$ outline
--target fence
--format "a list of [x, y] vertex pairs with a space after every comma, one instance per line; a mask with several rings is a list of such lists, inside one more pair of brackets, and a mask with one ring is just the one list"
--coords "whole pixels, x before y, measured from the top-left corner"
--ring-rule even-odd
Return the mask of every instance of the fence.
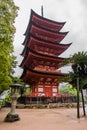
[[62, 95], [64, 96], [54, 97], [44, 97], [46, 96], [38, 97], [34, 97], [26, 96], [22, 96], [18, 98], [18, 102], [22, 104], [34, 104], [32, 103], [37, 104], [42, 104], [55, 103], [72, 103], [73, 101], [73, 103], [77, 101], [77, 97], [75, 96], [66, 96]]

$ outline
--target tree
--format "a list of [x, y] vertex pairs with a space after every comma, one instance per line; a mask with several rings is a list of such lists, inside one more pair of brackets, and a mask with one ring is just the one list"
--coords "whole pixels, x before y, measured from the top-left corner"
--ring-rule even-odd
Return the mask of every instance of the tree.
[[65, 87], [61, 88], [60, 89], [60, 93], [63, 94], [70, 94], [72, 96], [76, 96], [77, 95], [75, 87], [74, 89], [71, 84], [66, 84]]
[[18, 7], [16, 6], [15, 5], [13, 1], [14, 0], [0, 0], [0, 91], [1, 91], [8, 88], [12, 81], [11, 76], [12, 68], [15, 62], [14, 59], [15, 59], [13, 55], [14, 48], [13, 47], [14, 34], [16, 30], [14, 26], [15, 19], [17, 15]]
[[69, 64], [71, 64], [72, 68], [72, 72], [70, 72], [67, 79], [68, 79], [69, 83], [71, 83], [73, 86], [74, 87], [77, 89], [77, 116], [79, 119], [79, 91], [80, 91], [82, 95], [82, 99], [83, 107], [84, 117], [86, 114], [85, 113], [84, 100], [83, 93], [82, 89], [86, 87], [87, 85], [87, 52], [77, 52], [79, 53], [75, 53], [74, 55], [67, 59], [65, 61], [63, 64], [63, 65], [66, 64], [64, 65]]

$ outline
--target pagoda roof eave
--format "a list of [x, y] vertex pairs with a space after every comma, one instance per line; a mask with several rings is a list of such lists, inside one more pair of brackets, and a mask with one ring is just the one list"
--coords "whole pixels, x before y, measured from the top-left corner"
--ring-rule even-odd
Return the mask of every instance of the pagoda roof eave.
[[[46, 18], [41, 16], [36, 13], [34, 13], [36, 12], [31, 9], [30, 19], [29, 20], [27, 28], [24, 34], [25, 35], [26, 35], [28, 30], [29, 30], [30, 26], [29, 28], [30, 24], [31, 21], [32, 23], [32, 16], [34, 15], [40, 18], [41, 19], [42, 19], [51, 23], [62, 25], [62, 28], [66, 22], [59, 22]], [[60, 29], [61, 29], [61, 28], [60, 27]]]
[[52, 58], [62, 60], [66, 59], [66, 58], [55, 56], [44, 54], [40, 53], [35, 51], [30, 48], [28, 48], [28, 52], [29, 51], [37, 55], [39, 55], [43, 57], [46, 57], [52, 59], [54, 59]]
[[67, 44], [61, 43], [61, 44], [57, 42], [54, 42], [42, 39], [41, 38], [34, 35], [30, 33], [29, 32], [29, 37], [31, 37], [44, 42], [52, 44], [56, 44], [62, 46], [60, 45], [65, 46], [67, 46], [72, 44], [73, 43], [69, 43]]
[[26, 34], [26, 37], [29, 33], [31, 28], [34, 26], [34, 27], [39, 29], [42, 30], [49, 32], [50, 32], [56, 35], [57, 34], [65, 34], [65, 35], [70, 31], [64, 32], [59, 32], [61, 31], [56, 32], [42, 27], [35, 24], [36, 23], [31, 22], [29, 26], [29, 28]]
[[31, 85], [33, 81], [34, 83], [38, 82], [41, 77], [47, 78], [51, 78], [55, 79], [53, 78], [60, 79], [65, 77], [69, 74], [65, 73], [51, 72], [44, 71], [46, 72], [40, 71], [29, 69], [25, 68], [27, 69], [24, 69], [24, 71], [20, 78], [25, 82], [29, 84], [31, 83]]
[[[61, 53], [57, 54], [59, 55], [65, 51], [67, 48], [68, 50], [68, 48], [72, 43], [65, 44], [61, 43], [54, 42], [42, 39], [33, 35], [34, 34], [29, 33], [29, 38], [28, 36], [29, 40], [28, 38], [27, 43], [26, 41], [25, 43], [26, 39], [23, 44], [25, 46], [21, 54], [22, 55], [24, 56], [25, 51], [26, 47], [29, 47], [31, 45], [28, 45], [30, 41], [31, 38], [36, 40], [37, 41], [42, 43], [40, 44], [45, 43], [45, 45], [48, 44], [49, 45], [56, 46], [58, 48], [64, 47], [66, 49], [61, 49]], [[35, 43], [34, 42], [34, 44], [35, 44]]]
[[50, 61], [53, 61], [54, 63], [54, 61], [58, 63], [56, 64], [59, 64], [65, 60], [66, 58], [59, 57], [55, 56], [50, 56], [45, 54], [39, 53], [35, 51], [30, 48], [28, 48], [28, 56], [27, 57], [25, 56], [20, 65], [20, 67], [22, 67], [23, 68], [26, 64], [27, 60], [28, 61], [30, 62], [28, 63], [29, 65], [31, 60], [29, 60], [30, 55], [32, 59], [33, 56], [35, 58], [33, 59], [38, 59], [38, 58], [42, 60], [42, 59]]
[[[70, 31], [64, 32], [54, 32], [43, 28], [31, 23], [28, 30], [26, 34], [26, 38], [25, 38], [26, 40], [29, 36], [29, 33], [33, 34], [34, 36], [38, 36], [38, 34], [40, 38], [41, 36], [41, 38], [47, 40], [45, 39], [50, 39], [47, 41], [60, 42], [64, 39], [64, 38], [69, 32]], [[46, 38], [45, 36], [46, 34]], [[37, 34], [37, 32], [38, 32], [38, 33]]]
[[[29, 26], [31, 27], [33, 25], [37, 27], [45, 30], [48, 31], [55, 33], [66, 33], [64, 32], [56, 31], [45, 28], [40, 26], [33, 22], [31, 22]], [[29, 33], [29, 32], [28, 31], [28, 33]], [[27, 33], [26, 34], [27, 36]]]
[[49, 39], [48, 40], [50, 43], [50, 41], [55, 42], [60, 42], [64, 39], [68, 32], [65, 32], [55, 33], [41, 29], [34, 26], [33, 27], [30, 31], [34, 36], [38, 36], [45, 40]]
[[47, 75], [51, 76], [49, 75], [54, 76], [67, 76], [68, 74], [69, 73], [65, 73], [53, 72], [49, 71], [51, 72], [46, 71], [42, 71], [38, 70], [28, 69], [29, 71], [39, 74]]
[[[31, 38], [29, 37], [32, 37], [36, 39], [47, 43], [56, 44], [62, 46], [60, 45], [65, 46], [73, 44], [71, 43], [65, 44], [61, 43], [61, 44], [57, 42], [54, 42], [40, 38], [41, 37], [36, 36], [29, 32], [29, 36], [25, 37], [23, 44], [24, 45], [27, 43], [24, 41], [29, 41], [27, 40]], [[67, 31], [66, 33], [68, 33]]]
[[67, 22], [59, 22], [46, 18], [39, 15], [33, 10], [31, 8], [31, 15], [33, 15], [33, 14], [41, 18], [42, 19], [49, 21], [56, 24], [63, 24], [63, 25]]

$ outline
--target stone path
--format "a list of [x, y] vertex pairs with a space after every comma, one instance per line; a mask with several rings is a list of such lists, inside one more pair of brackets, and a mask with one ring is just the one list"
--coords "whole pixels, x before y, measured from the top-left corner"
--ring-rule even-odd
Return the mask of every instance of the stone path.
[[[87, 117], [82, 117], [79, 119], [77, 119], [77, 110], [74, 108], [65, 109], [67, 108], [52, 109], [16, 109], [17, 115], [18, 113], [21, 119], [19, 120], [21, 121], [12, 122], [14, 123], [9, 123], [3, 122], [3, 121], [5, 117], [8, 113], [10, 110], [11, 109], [4, 108], [0, 110], [0, 130], [86, 130], [87, 128]], [[80, 112], [82, 113], [82, 109]]]

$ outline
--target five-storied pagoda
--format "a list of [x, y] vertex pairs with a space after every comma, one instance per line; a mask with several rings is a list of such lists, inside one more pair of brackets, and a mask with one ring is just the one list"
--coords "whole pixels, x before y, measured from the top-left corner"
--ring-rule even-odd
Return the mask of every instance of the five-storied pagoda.
[[61, 54], [72, 44], [62, 44], [60, 43], [64, 38], [67, 34], [69, 32], [60, 32], [60, 31], [63, 27], [65, 23], [66, 22], [57, 22], [43, 17], [39, 15], [32, 10], [31, 11], [30, 19], [25, 34], [25, 39], [23, 43], [24, 47], [22, 54], [23, 58], [24, 57], [22, 62], [20, 66], [23, 68], [23, 72], [21, 78], [25, 83], [30, 85], [31, 91], [30, 95], [28, 96], [35, 97], [43, 96], [47, 97], [51, 97], [55, 96], [56, 98], [59, 94], [58, 89], [59, 82], [57, 81], [61, 79], [66, 75], [63, 73], [59, 70], [59, 64], [64, 61], [64, 58], [58, 56]]

